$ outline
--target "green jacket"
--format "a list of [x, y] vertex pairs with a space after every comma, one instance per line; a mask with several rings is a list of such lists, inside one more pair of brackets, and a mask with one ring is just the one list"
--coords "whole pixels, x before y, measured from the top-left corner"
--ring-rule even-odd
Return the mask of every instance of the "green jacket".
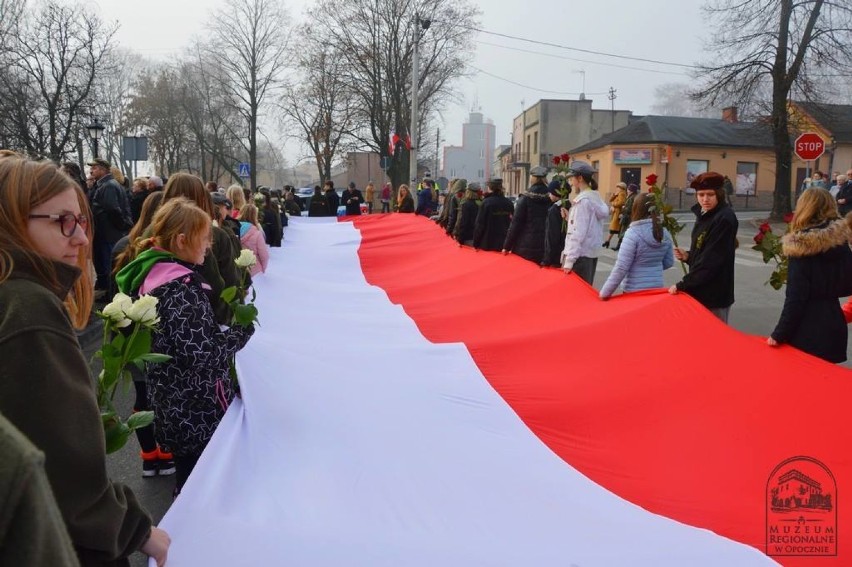
[[75, 280], [79, 277], [79, 270], [61, 263], [54, 263], [61, 285], [59, 289], [52, 289], [23, 257], [15, 255], [13, 272], [0, 286], [0, 412], [45, 454], [47, 476], [81, 564], [88, 567], [128, 565], [127, 557], [141, 547], [150, 535], [151, 520], [129, 488], [113, 482], [107, 477], [104, 436], [92, 378], [63, 302]]
[[79, 567], [79, 562], [57, 506], [44, 470], [44, 455], [4, 417], [0, 415], [0, 472], [0, 565], [18, 565], [32, 567]]

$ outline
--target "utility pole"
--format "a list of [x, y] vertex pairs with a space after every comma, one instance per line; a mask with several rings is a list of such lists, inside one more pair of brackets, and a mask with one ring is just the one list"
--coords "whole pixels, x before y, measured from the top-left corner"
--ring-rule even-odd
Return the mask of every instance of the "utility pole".
[[439, 176], [438, 172], [439, 162], [440, 133], [440, 128], [437, 128], [436, 139], [436, 145], [435, 164], [433, 177], [436, 181]]
[[615, 118], [614, 101], [617, 97], [616, 94], [617, 90], [610, 86], [608, 97], [611, 102], [611, 132], [614, 132], [615, 128]]
[[409, 155], [410, 165], [409, 171], [410, 182], [413, 189], [416, 185], [417, 169], [418, 118], [419, 54], [419, 41], [421, 37], [421, 27], [424, 32], [431, 26], [431, 20], [421, 19], [417, 14], [414, 19], [414, 39], [412, 69], [412, 76], [411, 99], [412, 103], [411, 112], [411, 126], [409, 132], [411, 146]]

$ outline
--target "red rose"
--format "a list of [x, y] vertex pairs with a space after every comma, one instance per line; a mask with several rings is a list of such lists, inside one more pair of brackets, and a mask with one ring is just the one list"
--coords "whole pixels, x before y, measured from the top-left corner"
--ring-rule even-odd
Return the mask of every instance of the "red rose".
[[657, 183], [658, 177], [656, 174], [652, 173], [647, 176], [645, 181], [647, 185], [652, 186], [653, 186]]
[[568, 162], [570, 161], [570, 156], [568, 153], [564, 153], [560, 156], [562, 161], [567, 163]]
[[754, 240], [757, 244], [761, 244], [765, 237], [765, 233], [761, 232], [759, 232], [754, 236]]
[[560, 156], [556, 156], [553, 158], [553, 162], [555, 165], [559, 165], [560, 161]]
[[766, 232], [771, 232], [771, 227], [768, 222], [764, 222], [759, 226], [759, 230], [761, 234], [768, 233]]
[[788, 224], [793, 221], [794, 215], [793, 213], [788, 213], [783, 216], [783, 221]]

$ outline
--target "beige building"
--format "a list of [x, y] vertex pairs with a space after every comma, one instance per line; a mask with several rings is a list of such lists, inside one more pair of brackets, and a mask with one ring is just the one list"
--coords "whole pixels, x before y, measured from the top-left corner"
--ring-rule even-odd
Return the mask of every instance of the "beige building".
[[767, 124], [738, 122], [735, 108], [725, 109], [722, 119], [695, 118], [662, 116], [646, 116], [615, 132], [570, 150], [571, 158], [587, 161], [598, 171], [598, 179], [603, 195], [610, 193], [617, 182], [634, 183], [646, 190], [645, 178], [652, 173], [658, 175], [658, 184], [665, 189], [668, 202], [679, 208], [689, 207], [694, 202], [689, 184], [695, 176], [706, 171], [715, 171], [729, 177], [734, 185], [736, 199], [743, 201], [747, 198], [755, 204], [770, 204], [775, 182], [775, 160], [772, 136]]
[[831, 177], [835, 172], [844, 173], [852, 167], [852, 105], [844, 105], [796, 102], [790, 102], [789, 109], [791, 127], [796, 133], [815, 132], [823, 138], [826, 150], [824, 154], [807, 168], [807, 164], [797, 161], [794, 172], [794, 186], [799, 187], [808, 170], [819, 170]]
[[509, 195], [516, 195], [527, 189], [530, 168], [541, 165], [550, 166], [554, 157], [628, 125], [633, 112], [622, 110], [602, 110], [592, 109], [592, 100], [565, 100], [543, 99], [526, 109], [513, 120], [511, 151], [501, 157], [501, 167], [504, 173], [504, 184]]

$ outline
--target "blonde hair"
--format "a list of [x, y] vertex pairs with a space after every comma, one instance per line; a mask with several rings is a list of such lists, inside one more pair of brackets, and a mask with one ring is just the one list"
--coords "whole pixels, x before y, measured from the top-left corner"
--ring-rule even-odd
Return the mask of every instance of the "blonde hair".
[[839, 214], [835, 199], [828, 190], [820, 188], [812, 188], [803, 192], [799, 198], [795, 209], [793, 218], [790, 224], [791, 231], [799, 231], [820, 224], [824, 222], [839, 219]]
[[248, 222], [254, 225], [259, 225], [258, 214], [258, 209], [256, 205], [250, 204], [245, 204], [239, 211], [239, 220], [243, 221]]
[[115, 180], [121, 185], [124, 185], [125, 181], [125, 176], [117, 166], [110, 166], [110, 172]]
[[401, 184], [398, 188], [398, 196], [397, 201], [399, 206], [404, 202], [403, 189], [405, 192], [405, 196], [410, 196], [410, 192], [408, 184]]
[[[37, 272], [54, 287], [59, 287], [58, 277], [53, 263], [41, 255], [29, 235], [29, 214], [36, 207], [68, 190], [74, 190], [82, 214], [92, 218], [87, 199], [78, 185], [54, 164], [46, 161], [37, 162], [6, 153], [0, 160], [0, 283], [6, 280], [14, 269], [13, 253], [19, 254], [32, 264]], [[93, 298], [93, 287], [89, 265], [91, 245], [79, 247], [77, 265], [82, 272], [65, 300], [65, 306], [75, 327], [82, 330], [88, 324]], [[92, 241], [92, 224], [91, 219], [85, 235]]]
[[172, 253], [176, 251], [176, 239], [182, 233], [190, 245], [195, 245], [203, 238], [210, 235], [212, 220], [207, 212], [185, 197], [176, 197], [162, 204], [155, 213], [151, 225], [151, 236], [139, 241], [136, 247], [139, 252], [149, 248], [156, 247]]
[[228, 187], [226, 194], [228, 198], [233, 204], [233, 209], [240, 211], [246, 203], [245, 193], [242, 187], [235, 184]]

